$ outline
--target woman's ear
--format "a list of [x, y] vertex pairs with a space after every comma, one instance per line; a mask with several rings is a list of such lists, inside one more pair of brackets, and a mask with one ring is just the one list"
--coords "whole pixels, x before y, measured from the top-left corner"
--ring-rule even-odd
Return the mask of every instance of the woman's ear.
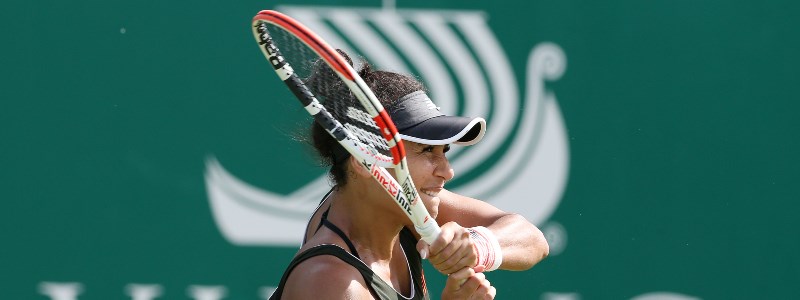
[[349, 168], [348, 173], [352, 174], [352, 176], [363, 177], [370, 177], [369, 171], [362, 166], [360, 161], [353, 156], [351, 155], [348, 159], [349, 164]]

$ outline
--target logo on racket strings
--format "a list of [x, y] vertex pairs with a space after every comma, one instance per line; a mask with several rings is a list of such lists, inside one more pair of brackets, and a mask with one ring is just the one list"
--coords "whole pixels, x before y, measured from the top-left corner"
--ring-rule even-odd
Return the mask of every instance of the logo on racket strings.
[[[351, 132], [356, 135], [357, 138], [365, 144], [384, 151], [389, 151], [390, 147], [384, 138], [368, 130], [363, 129], [361, 126], [357, 126], [349, 123], [343, 125]], [[350, 119], [364, 125], [364, 128], [369, 128], [374, 129], [375, 132], [379, 132], [380, 129], [370, 116], [365, 112], [359, 109], [352, 107], [347, 108], [346, 116]]]

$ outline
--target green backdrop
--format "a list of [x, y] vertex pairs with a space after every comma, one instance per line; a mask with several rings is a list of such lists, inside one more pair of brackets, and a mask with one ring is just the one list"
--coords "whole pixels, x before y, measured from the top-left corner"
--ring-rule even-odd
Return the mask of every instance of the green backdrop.
[[[254, 13], [280, 5], [382, 8], [379, 1], [111, 1], [12, 1], [2, 9], [0, 116], [0, 239], [0, 299], [152, 299], [261, 299], [276, 283], [296, 246], [238, 245], [225, 238], [214, 219], [204, 179], [206, 158], [216, 156], [231, 173], [255, 186], [283, 195], [324, 173], [309, 156], [308, 148], [293, 139], [308, 120], [271, 73], [248, 28]], [[800, 22], [795, 16], [800, 7], [795, 1], [427, 1], [395, 2], [396, 9], [480, 11], [508, 57], [521, 92], [525, 90], [526, 66], [531, 49], [545, 41], [559, 46], [567, 59], [566, 72], [558, 79], [547, 83], [546, 90], [557, 98], [568, 141], [568, 174], [555, 211], [537, 225], [561, 230], [547, 233], [559, 250], [529, 271], [489, 273], [500, 299], [790, 299], [800, 297], [800, 218], [793, 216], [798, 210], [798, 121], [800, 74]], [[436, 299], [444, 278], [429, 268], [428, 281]]]

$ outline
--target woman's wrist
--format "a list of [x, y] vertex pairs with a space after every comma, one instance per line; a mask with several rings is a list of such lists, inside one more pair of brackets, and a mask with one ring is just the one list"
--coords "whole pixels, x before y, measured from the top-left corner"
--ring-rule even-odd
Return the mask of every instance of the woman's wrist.
[[494, 234], [488, 228], [481, 226], [467, 228], [470, 234], [470, 237], [473, 242], [473, 245], [476, 250], [478, 258], [478, 262], [477, 265], [482, 265], [486, 267], [486, 271], [492, 271], [498, 269], [502, 263], [503, 256], [499, 242]]

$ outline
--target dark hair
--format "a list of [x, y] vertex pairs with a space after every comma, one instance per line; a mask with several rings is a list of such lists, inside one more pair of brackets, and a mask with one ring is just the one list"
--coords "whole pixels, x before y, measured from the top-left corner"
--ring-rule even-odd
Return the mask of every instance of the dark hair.
[[[418, 80], [412, 76], [386, 71], [374, 70], [372, 66], [367, 62], [362, 59], [362, 65], [358, 73], [384, 107], [388, 110], [396, 100], [412, 92], [425, 90], [424, 85]], [[349, 155], [339, 143], [325, 130], [314, 121], [311, 127], [311, 137], [312, 143], [320, 158], [323, 165], [330, 166], [329, 177], [337, 187], [341, 187], [347, 184], [347, 163]], [[353, 67], [353, 62], [347, 54], [340, 50], [337, 50], [348, 62]]]

